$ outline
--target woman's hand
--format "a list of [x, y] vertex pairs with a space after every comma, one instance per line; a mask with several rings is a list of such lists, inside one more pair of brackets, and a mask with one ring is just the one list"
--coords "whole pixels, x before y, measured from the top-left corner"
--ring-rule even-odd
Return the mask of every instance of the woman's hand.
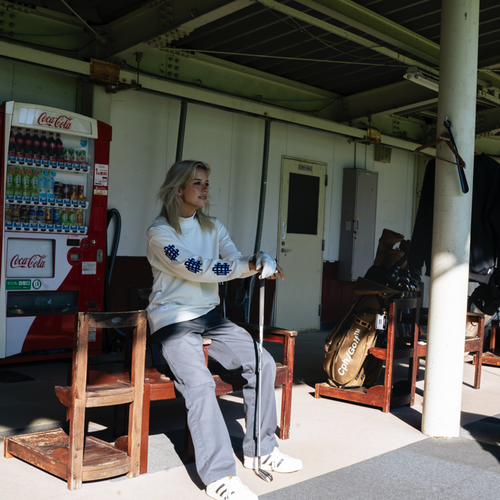
[[267, 278], [266, 279], [271, 280], [275, 280], [279, 277], [277, 276], [281, 277], [281, 280], [284, 280], [284, 273], [281, 267], [277, 264], [276, 265], [276, 270], [274, 274]]
[[[272, 280], [276, 280], [280, 276], [283, 281], [284, 279], [284, 273], [281, 267], [276, 263], [276, 270], [274, 274], [266, 278], [267, 279]], [[251, 271], [255, 271], [259, 272], [261, 268], [257, 269], [256, 266], [256, 255], [255, 255], [250, 259], [249, 264], [249, 268]]]

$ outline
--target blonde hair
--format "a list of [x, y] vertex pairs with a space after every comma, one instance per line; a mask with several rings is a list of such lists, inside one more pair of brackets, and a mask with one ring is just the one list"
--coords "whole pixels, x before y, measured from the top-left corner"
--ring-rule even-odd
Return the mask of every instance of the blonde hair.
[[[208, 176], [210, 173], [210, 166], [202, 161], [186, 160], [174, 163], [167, 173], [165, 180], [160, 188], [157, 197], [161, 203], [160, 216], [163, 216], [171, 226], [175, 229], [177, 233], [182, 234], [180, 223], [182, 200], [178, 195], [180, 189], [184, 189], [195, 177], [197, 168], [205, 170]], [[214, 223], [208, 215], [209, 207], [208, 198], [204, 209], [206, 213], [201, 208], [196, 210], [196, 217], [202, 230], [209, 232], [214, 228]]]

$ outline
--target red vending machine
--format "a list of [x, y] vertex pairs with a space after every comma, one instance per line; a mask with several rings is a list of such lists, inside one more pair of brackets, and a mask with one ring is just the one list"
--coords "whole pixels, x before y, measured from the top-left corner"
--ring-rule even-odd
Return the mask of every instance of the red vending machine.
[[[105, 279], [108, 175], [111, 126], [88, 117], [49, 107], [8, 101], [0, 107], [0, 220], [2, 231], [0, 242], [1, 267], [0, 298], [0, 363], [69, 356], [73, 346], [74, 314], [79, 311], [103, 311]], [[102, 351], [102, 335], [100, 331], [93, 331], [89, 347], [94, 355]]]

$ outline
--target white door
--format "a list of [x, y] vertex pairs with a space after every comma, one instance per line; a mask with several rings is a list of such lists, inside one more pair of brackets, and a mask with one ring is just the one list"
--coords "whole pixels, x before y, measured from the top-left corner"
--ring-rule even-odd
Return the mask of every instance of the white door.
[[326, 173], [326, 164], [291, 158], [283, 157], [282, 164], [282, 181], [281, 185], [278, 248], [278, 263], [284, 269], [285, 281], [277, 280], [275, 315], [275, 324], [280, 327], [296, 330], [318, 330], [320, 326], [320, 310], [322, 279], [324, 216]]

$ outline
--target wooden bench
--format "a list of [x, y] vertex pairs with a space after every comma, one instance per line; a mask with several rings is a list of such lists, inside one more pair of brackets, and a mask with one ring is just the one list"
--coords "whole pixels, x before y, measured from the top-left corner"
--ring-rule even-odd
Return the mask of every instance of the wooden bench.
[[[282, 395], [279, 438], [284, 440], [289, 438], [290, 429], [294, 357], [296, 331], [264, 326], [264, 341], [281, 344], [283, 348], [283, 363], [276, 363], [276, 375], [275, 386], [282, 386]], [[159, 367], [147, 366], [145, 372], [143, 406], [140, 469], [141, 474], [147, 472], [149, 426], [151, 401], [155, 401], [173, 399], [181, 396], [176, 392], [173, 380], [163, 373]], [[123, 365], [102, 365], [93, 365], [89, 370], [89, 383], [96, 384], [105, 383], [109, 381], [128, 380], [129, 374], [123, 371]], [[216, 385], [215, 391], [217, 396], [233, 393], [241, 390], [245, 381], [238, 372], [224, 372], [212, 374]], [[194, 455], [190, 435], [186, 425], [184, 453], [183, 458], [184, 462], [193, 461]], [[258, 325], [237, 323], [250, 333], [254, 339], [258, 339], [259, 331]], [[209, 343], [204, 346], [205, 358], [208, 362]]]

